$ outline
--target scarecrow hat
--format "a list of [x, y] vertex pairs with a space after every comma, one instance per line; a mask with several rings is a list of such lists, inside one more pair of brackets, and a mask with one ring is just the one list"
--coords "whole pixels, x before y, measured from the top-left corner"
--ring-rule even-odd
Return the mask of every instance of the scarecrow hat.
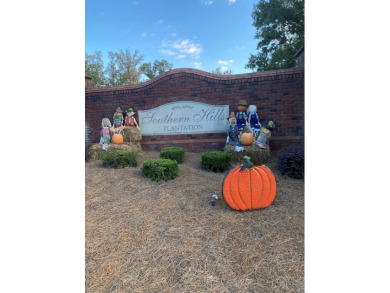
[[230, 115], [226, 118], [229, 120], [231, 118], [236, 118], [234, 112], [230, 112]]
[[126, 113], [133, 112], [135, 115], [136, 112], [132, 109], [134, 108], [128, 108], [126, 111]]
[[234, 117], [232, 117], [227, 120], [229, 120], [229, 124], [233, 124], [236, 125], [237, 123], [237, 119]]
[[116, 112], [123, 112], [119, 106], [116, 110]]
[[242, 105], [247, 106], [248, 105], [246, 100], [239, 100], [238, 105]]

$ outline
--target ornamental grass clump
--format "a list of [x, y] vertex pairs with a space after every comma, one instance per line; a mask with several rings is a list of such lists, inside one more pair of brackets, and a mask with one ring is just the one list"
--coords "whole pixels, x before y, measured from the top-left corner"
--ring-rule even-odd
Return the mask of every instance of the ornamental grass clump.
[[138, 163], [137, 162], [137, 153], [133, 152], [123, 151], [119, 150], [114, 152], [110, 152], [106, 154], [102, 157], [103, 162], [103, 166], [108, 167], [112, 167], [116, 168], [129, 166], [132, 167], [136, 167]]
[[202, 154], [201, 161], [201, 165], [203, 169], [208, 170], [215, 172], [223, 172], [229, 169], [231, 165], [232, 160], [233, 156], [229, 153], [224, 152], [220, 151], [210, 151]]
[[178, 175], [178, 164], [176, 160], [174, 160], [161, 158], [159, 159], [152, 159], [144, 161], [142, 169], [142, 174], [145, 176], [150, 178], [155, 181], [159, 181], [161, 180], [165, 181], [176, 178]]
[[170, 159], [172, 160], [176, 160], [178, 164], [182, 163], [184, 159], [185, 155], [185, 151], [184, 148], [180, 147], [165, 147], [167, 148], [163, 148], [160, 152], [160, 158]]
[[304, 146], [291, 146], [284, 149], [282, 153], [279, 155], [278, 162], [278, 168], [282, 175], [286, 175], [292, 178], [297, 179], [304, 179]]

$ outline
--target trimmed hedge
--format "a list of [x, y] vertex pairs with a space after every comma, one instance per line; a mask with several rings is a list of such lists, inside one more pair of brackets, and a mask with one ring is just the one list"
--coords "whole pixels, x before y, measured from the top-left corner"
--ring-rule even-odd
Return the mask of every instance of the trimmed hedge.
[[202, 154], [201, 161], [201, 165], [203, 169], [208, 170], [215, 172], [223, 172], [229, 169], [231, 166], [232, 158], [233, 160], [232, 154], [220, 151], [210, 151]]
[[138, 165], [137, 160], [137, 153], [133, 152], [124, 151], [118, 150], [118, 151], [106, 153], [102, 158], [103, 162], [103, 166], [110, 166], [115, 168], [128, 166], [135, 167]]
[[172, 160], [176, 160], [178, 164], [182, 163], [184, 159], [185, 155], [185, 151], [184, 148], [180, 147], [165, 147], [167, 148], [163, 148], [160, 152], [160, 158], [170, 159]]
[[279, 155], [278, 162], [278, 168], [282, 175], [286, 175], [292, 178], [299, 179], [304, 179], [304, 146], [291, 146], [284, 149], [283, 152]]
[[167, 180], [176, 178], [178, 175], [178, 164], [176, 160], [174, 160], [161, 158], [159, 159], [152, 159], [144, 161], [142, 169], [142, 174], [147, 177], [151, 178], [153, 180], [158, 181], [162, 180], [165, 181]]

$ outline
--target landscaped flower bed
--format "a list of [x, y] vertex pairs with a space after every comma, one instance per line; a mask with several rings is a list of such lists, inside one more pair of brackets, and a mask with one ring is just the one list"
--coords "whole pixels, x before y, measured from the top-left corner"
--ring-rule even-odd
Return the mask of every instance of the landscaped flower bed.
[[179, 165], [179, 176], [172, 180], [164, 181], [153, 181], [142, 175], [141, 168], [146, 160], [159, 158], [159, 152], [141, 152], [137, 153], [138, 166], [119, 169], [104, 168], [101, 161], [97, 160], [86, 163], [86, 196], [85, 201], [86, 243], [86, 292], [304, 292], [304, 180], [282, 176], [278, 170], [277, 157], [272, 155], [267, 165], [274, 173], [278, 188], [275, 199], [271, 205], [264, 209], [242, 212], [231, 209], [222, 199], [218, 199], [215, 206], [210, 205], [211, 197], [214, 192], [221, 198], [222, 194], [222, 183], [226, 174], [211, 172], [201, 169], [201, 153], [187, 153], [184, 162]]

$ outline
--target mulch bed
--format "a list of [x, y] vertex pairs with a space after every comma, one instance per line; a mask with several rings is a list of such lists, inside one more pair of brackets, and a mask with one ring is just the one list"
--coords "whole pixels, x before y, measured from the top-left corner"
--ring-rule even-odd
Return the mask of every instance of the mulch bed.
[[267, 165], [273, 172], [276, 178], [278, 188], [276, 198], [270, 207], [260, 210], [242, 212], [232, 210], [221, 198], [214, 207], [210, 203], [212, 194], [216, 192], [218, 196], [222, 197], [222, 184], [225, 174], [209, 172], [201, 169], [201, 153], [187, 153], [184, 162], [179, 165], [179, 178], [165, 182], [155, 182], [143, 177], [141, 173], [142, 162], [148, 159], [159, 157], [159, 153], [140, 151], [138, 155], [138, 167], [120, 169], [104, 168], [101, 161], [86, 162], [85, 231], [85, 264], [86, 292], [255, 292], [304, 292], [304, 181], [281, 176], [277, 169], [277, 159], [273, 153]]

